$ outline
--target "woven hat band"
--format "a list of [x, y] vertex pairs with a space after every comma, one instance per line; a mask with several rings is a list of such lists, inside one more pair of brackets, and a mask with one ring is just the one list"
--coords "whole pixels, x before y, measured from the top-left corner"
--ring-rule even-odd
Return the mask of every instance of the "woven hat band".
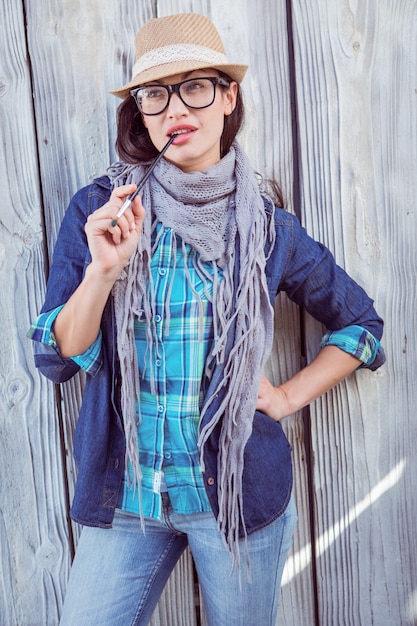
[[228, 62], [225, 55], [205, 46], [189, 44], [173, 44], [154, 49], [143, 55], [139, 58], [133, 67], [132, 72], [132, 80], [136, 75], [140, 74], [150, 68], [169, 63], [173, 63], [183, 61], [195, 61], [214, 66], [215, 64], [224, 65]]

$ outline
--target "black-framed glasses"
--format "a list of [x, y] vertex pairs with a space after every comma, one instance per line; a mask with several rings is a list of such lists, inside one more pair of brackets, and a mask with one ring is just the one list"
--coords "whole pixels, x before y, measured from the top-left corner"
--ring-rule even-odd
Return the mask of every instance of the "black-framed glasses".
[[152, 84], [132, 89], [130, 93], [135, 100], [140, 112], [145, 115], [157, 115], [163, 112], [167, 108], [173, 93], [177, 94], [181, 100], [187, 107], [197, 109], [207, 108], [213, 104], [216, 92], [216, 86], [229, 87], [229, 82], [223, 78], [219, 77], [204, 77], [188, 79], [172, 85]]

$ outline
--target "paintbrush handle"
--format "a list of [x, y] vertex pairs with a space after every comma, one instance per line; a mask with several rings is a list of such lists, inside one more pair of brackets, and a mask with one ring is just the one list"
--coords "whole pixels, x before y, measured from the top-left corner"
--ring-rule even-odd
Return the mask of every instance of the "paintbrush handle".
[[157, 164], [163, 156], [175, 138], [176, 135], [171, 135], [169, 140], [152, 163], [139, 183], [135, 191], [126, 198], [116, 215], [117, 216], [111, 220], [111, 226], [114, 227], [117, 225], [118, 220], [131, 205], [133, 200], [139, 192], [141, 190]]

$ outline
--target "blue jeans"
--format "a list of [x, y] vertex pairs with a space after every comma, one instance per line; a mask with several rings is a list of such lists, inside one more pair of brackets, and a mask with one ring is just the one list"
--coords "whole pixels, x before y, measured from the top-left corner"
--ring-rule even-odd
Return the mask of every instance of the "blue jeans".
[[146, 519], [146, 533], [142, 532], [138, 517], [117, 509], [112, 530], [84, 526], [72, 568], [60, 624], [65, 626], [144, 626], [148, 624], [167, 580], [183, 551], [189, 545], [198, 571], [208, 622], [212, 626], [275, 626], [278, 607], [281, 577], [297, 518], [293, 497], [284, 514], [268, 526], [255, 532], [248, 537], [248, 549], [250, 560], [251, 581], [247, 576], [244, 544], [241, 548], [241, 577], [235, 569], [231, 575], [231, 558], [223, 543], [212, 512], [183, 515], [174, 513], [167, 499], [164, 503], [164, 521]]

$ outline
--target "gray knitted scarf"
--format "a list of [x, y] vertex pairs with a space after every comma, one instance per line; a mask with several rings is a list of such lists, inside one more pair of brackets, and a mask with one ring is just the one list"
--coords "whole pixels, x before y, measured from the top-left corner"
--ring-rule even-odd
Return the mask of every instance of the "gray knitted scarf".
[[[264, 270], [266, 260], [264, 251], [267, 243], [274, 244], [273, 218], [266, 215], [257, 179], [248, 159], [236, 141], [227, 155], [217, 164], [202, 172], [185, 173], [165, 159], [158, 164], [143, 190], [142, 199], [146, 215], [137, 250], [115, 284], [113, 290], [117, 331], [117, 345], [121, 371], [122, 391], [122, 409], [126, 439], [126, 465], [131, 467], [140, 498], [141, 473], [136, 429], [140, 423], [140, 381], [134, 339], [134, 318], [139, 315], [147, 324], [147, 366], [153, 381], [152, 363], [159, 346], [153, 323], [154, 293], [150, 270], [152, 247], [157, 245], [156, 224], [172, 228], [183, 244], [189, 244], [199, 252], [201, 261], [213, 263], [213, 277], [208, 275], [198, 261], [194, 268], [204, 282], [213, 281], [212, 301], [215, 344], [204, 373], [210, 378], [215, 365], [223, 364], [224, 376], [218, 387], [226, 389], [224, 400], [207, 425], [200, 432], [198, 443], [203, 471], [204, 467], [202, 451], [214, 428], [222, 421], [218, 457], [218, 474], [219, 528], [236, 565], [240, 561], [238, 545], [239, 523], [243, 526], [242, 479], [245, 446], [251, 432], [261, 374], [272, 347], [273, 333], [273, 310], [270, 303]], [[117, 162], [107, 171], [114, 186], [140, 180], [145, 170], [144, 166], [129, 166]], [[233, 324], [235, 330], [233, 350], [226, 352], [227, 333]], [[234, 266], [238, 244], [240, 261], [238, 283], [234, 285]], [[216, 393], [205, 399], [201, 413], [202, 418]], [[166, 305], [167, 334], [169, 330], [169, 293]], [[152, 232], [156, 238], [152, 245]]]

